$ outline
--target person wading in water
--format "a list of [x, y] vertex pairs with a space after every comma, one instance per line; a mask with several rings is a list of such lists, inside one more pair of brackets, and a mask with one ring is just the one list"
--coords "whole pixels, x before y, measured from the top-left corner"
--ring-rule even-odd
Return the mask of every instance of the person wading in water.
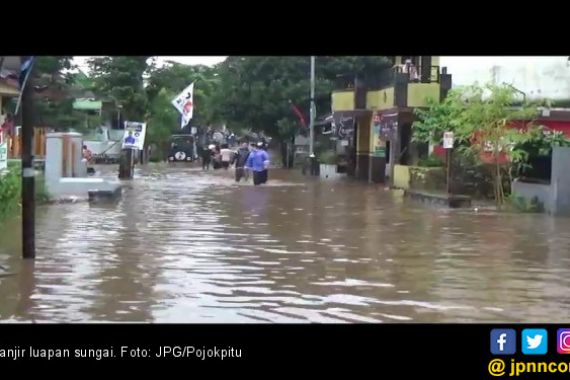
[[267, 178], [266, 171], [269, 165], [269, 158], [267, 152], [261, 148], [255, 147], [253, 151], [250, 154], [247, 160], [246, 168], [250, 168], [253, 172], [253, 177], [254, 185], [259, 185], [265, 183]]
[[241, 178], [246, 174], [245, 168], [250, 153], [247, 142], [243, 142], [238, 150], [235, 155], [235, 178], [236, 182], [240, 182]]
[[210, 147], [202, 147], [201, 152], [202, 165], [202, 169], [205, 171], [209, 170], [210, 165], [212, 158], [213, 155], [212, 146], [208, 146]]
[[228, 170], [231, 162], [232, 160], [233, 152], [229, 148], [227, 144], [223, 144], [221, 147], [220, 155], [222, 167], [226, 170]]

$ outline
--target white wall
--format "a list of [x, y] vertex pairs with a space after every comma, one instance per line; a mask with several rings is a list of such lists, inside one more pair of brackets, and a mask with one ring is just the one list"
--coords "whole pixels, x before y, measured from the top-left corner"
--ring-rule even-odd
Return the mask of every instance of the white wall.
[[440, 60], [441, 67], [447, 67], [452, 77], [453, 86], [469, 85], [478, 82], [482, 84], [493, 82], [499, 84], [505, 82], [511, 84], [518, 89], [526, 93], [530, 99], [547, 98], [559, 100], [564, 99], [570, 99], [570, 64], [567, 56], [496, 56], [492, 57], [474, 56], [466, 56], [458, 57], [442, 56]]

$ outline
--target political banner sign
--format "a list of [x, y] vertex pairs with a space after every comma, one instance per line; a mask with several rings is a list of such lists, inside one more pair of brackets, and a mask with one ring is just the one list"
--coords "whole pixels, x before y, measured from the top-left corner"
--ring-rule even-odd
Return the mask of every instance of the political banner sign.
[[125, 130], [122, 142], [122, 149], [134, 149], [143, 150], [146, 132], [146, 123], [139, 122], [125, 121]]

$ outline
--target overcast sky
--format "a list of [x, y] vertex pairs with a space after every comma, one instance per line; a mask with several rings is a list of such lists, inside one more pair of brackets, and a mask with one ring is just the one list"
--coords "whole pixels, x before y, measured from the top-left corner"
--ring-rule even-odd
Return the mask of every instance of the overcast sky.
[[[510, 83], [531, 96], [561, 98], [569, 97], [570, 91], [570, 63], [567, 56], [440, 56], [440, 66], [448, 68], [448, 72], [452, 74], [454, 86], [474, 84], [474, 82], [487, 83], [494, 79], [497, 83]], [[158, 56], [157, 60], [159, 64], [170, 60], [184, 64], [193, 65], [200, 64], [213, 65], [224, 60], [227, 56]], [[88, 71], [86, 61], [89, 57], [74, 57], [74, 61], [79, 65], [82, 70]]]
[[[157, 60], [159, 64], [168, 61], [173, 61], [178, 62], [183, 64], [194, 65], [201, 64], [210, 66], [223, 61], [227, 56], [158, 56]], [[86, 61], [91, 57], [78, 56], [74, 56], [74, 63], [80, 66], [83, 71], [87, 71], [88, 69]]]

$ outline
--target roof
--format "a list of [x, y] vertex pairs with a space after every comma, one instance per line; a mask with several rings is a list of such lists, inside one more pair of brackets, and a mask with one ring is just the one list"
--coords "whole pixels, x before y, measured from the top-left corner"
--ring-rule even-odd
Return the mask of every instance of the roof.
[[3, 56], [4, 59], [2, 65], [2, 69], [17, 71], [19, 71], [20, 67], [20, 57], [18, 56]]

